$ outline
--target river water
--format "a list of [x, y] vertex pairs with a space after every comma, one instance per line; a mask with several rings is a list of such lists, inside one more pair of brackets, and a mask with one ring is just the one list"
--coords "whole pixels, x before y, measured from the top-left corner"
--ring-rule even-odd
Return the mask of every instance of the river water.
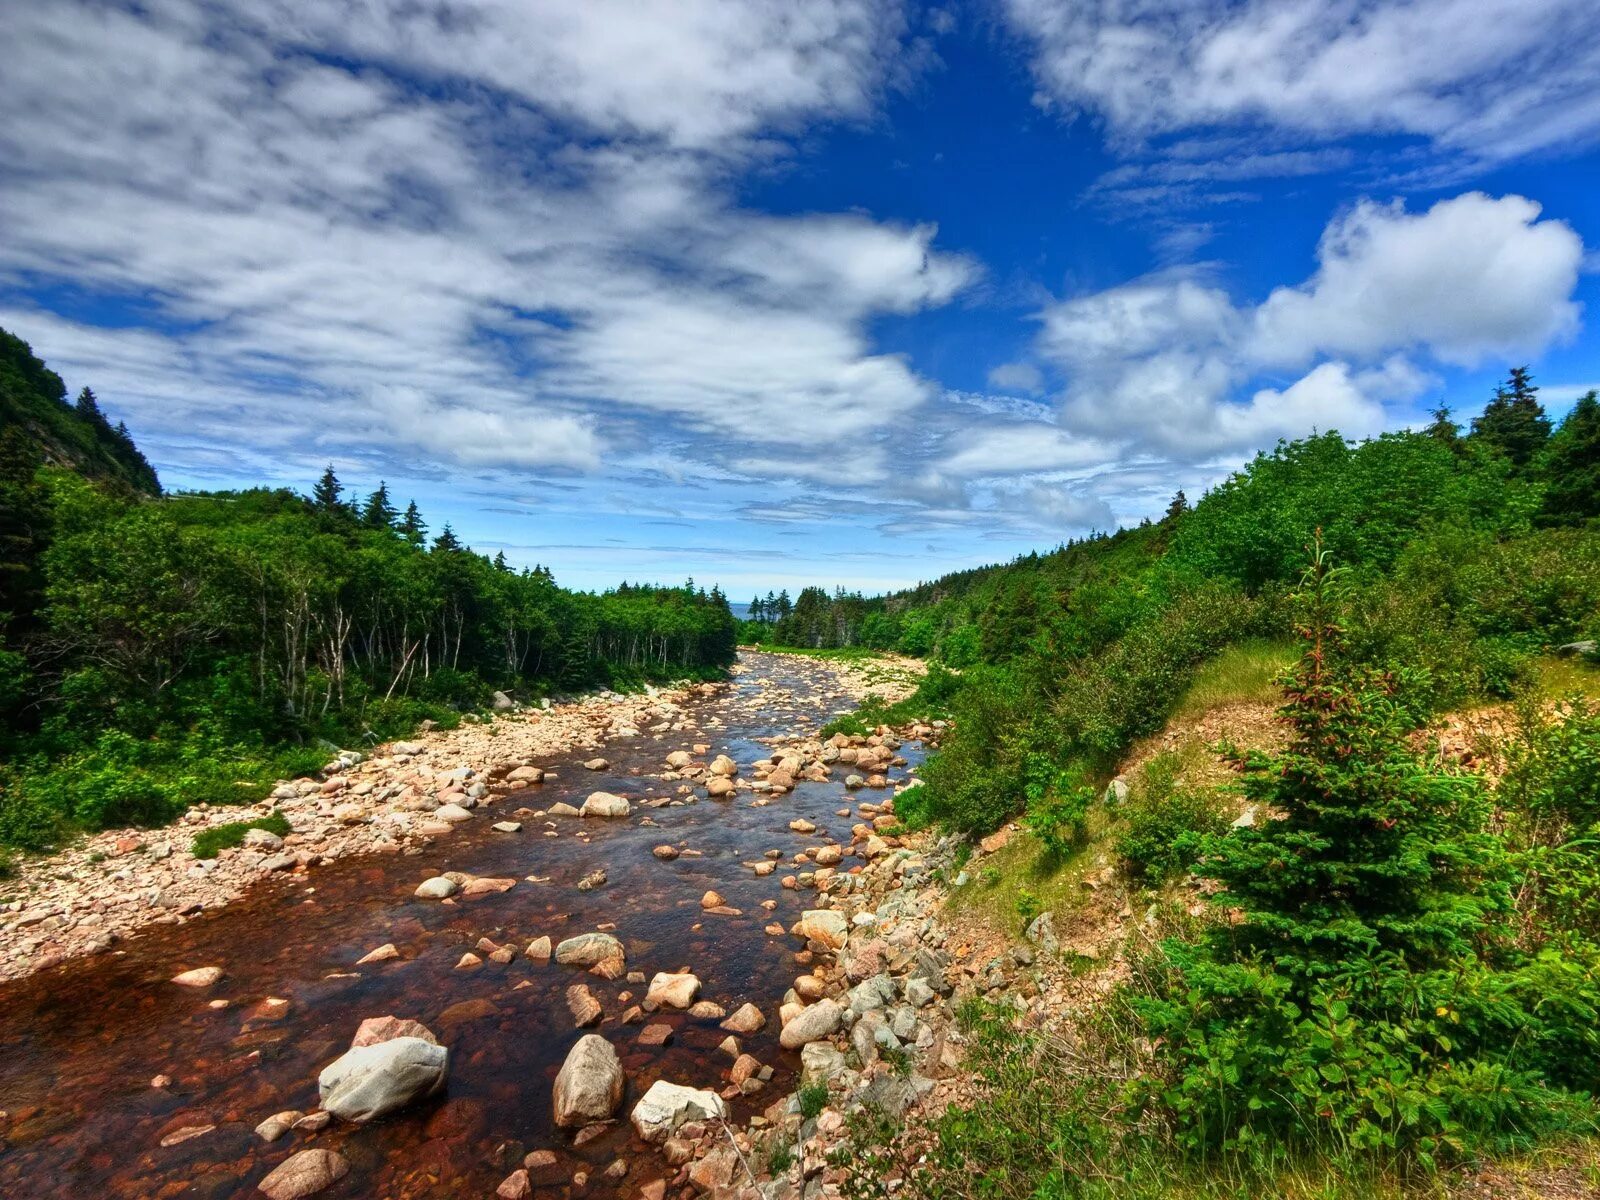
[[[541, 762], [560, 779], [496, 801], [485, 814], [416, 855], [374, 854], [341, 860], [298, 877], [269, 876], [236, 902], [178, 926], [154, 926], [110, 955], [82, 959], [0, 988], [0, 1193], [8, 1200], [249, 1196], [266, 1173], [297, 1150], [318, 1145], [344, 1154], [351, 1174], [320, 1197], [486, 1197], [534, 1148], [557, 1151], [559, 1165], [535, 1179], [537, 1195], [627, 1196], [671, 1169], [633, 1136], [625, 1113], [656, 1078], [720, 1090], [731, 1065], [718, 1024], [667, 1011], [647, 1019], [675, 1026], [669, 1046], [645, 1048], [619, 1017], [646, 989], [522, 956], [520, 949], [540, 934], [559, 939], [613, 922], [631, 971], [694, 970], [705, 996], [729, 1010], [752, 1000], [768, 1015], [768, 1026], [741, 1046], [777, 1071], [767, 1090], [731, 1105], [738, 1116], [761, 1110], [791, 1087], [799, 1058], [778, 1048], [776, 1004], [803, 966], [797, 939], [763, 932], [770, 921], [790, 926], [814, 894], [780, 887], [785, 867], [762, 879], [746, 867], [774, 849], [789, 855], [830, 838], [847, 844], [854, 818], [836, 815], [850, 800], [841, 780], [805, 784], [762, 808], [750, 796], [650, 810], [637, 801], [675, 794], [676, 783], [655, 778], [667, 753], [702, 741], [743, 769], [773, 751], [758, 739], [811, 732], [850, 702], [814, 664], [773, 655], [745, 654], [744, 671], [715, 695], [685, 705], [685, 730], [610, 743], [606, 773], [582, 771], [573, 756]], [[420, 1020], [451, 1050], [448, 1094], [376, 1124], [290, 1133], [267, 1145], [252, 1130], [278, 1110], [314, 1110], [318, 1071], [345, 1050], [362, 1018], [388, 1014]], [[551, 1084], [578, 1032], [565, 1003], [565, 988], [586, 982], [606, 1010], [598, 1031], [613, 1040], [629, 1083], [616, 1126], [579, 1148], [552, 1124]], [[579, 803], [596, 788], [636, 800], [628, 821], [525, 818], [521, 834], [496, 834], [487, 827], [518, 808]], [[445, 904], [411, 897], [420, 880], [448, 870], [519, 879], [511, 891]], [[482, 938], [519, 947], [514, 961], [458, 971], [457, 960]], [[193, 991], [168, 982], [180, 970], [210, 965], [226, 969], [219, 985]], [[252, 1023], [249, 1011], [267, 996], [290, 1001], [286, 1018]], [[699, 897], [712, 887], [743, 916], [702, 915]], [[389, 941], [403, 959], [357, 968], [357, 959]], [[702, 852], [661, 863], [650, 852], [662, 842]], [[212, 1125], [212, 1131], [163, 1148], [161, 1140], [181, 1128]], [[599, 866], [609, 874], [606, 886], [582, 893], [575, 883]], [[804, 838], [787, 828], [800, 815], [820, 826]], [[601, 1174], [620, 1157], [630, 1170], [620, 1182]], [[158, 1073], [172, 1077], [168, 1088], [150, 1086]]]

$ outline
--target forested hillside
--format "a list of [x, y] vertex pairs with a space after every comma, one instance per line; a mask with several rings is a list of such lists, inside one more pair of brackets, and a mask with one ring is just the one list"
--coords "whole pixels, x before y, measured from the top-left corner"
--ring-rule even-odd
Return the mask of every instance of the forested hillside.
[[627, 585], [601, 595], [567, 591], [545, 569], [517, 570], [465, 548], [447, 525], [432, 537], [414, 504], [399, 512], [381, 483], [364, 499], [349, 498], [330, 468], [307, 496], [284, 490], [159, 495], [152, 474], [121, 427], [112, 430], [89, 397], [90, 415], [64, 407], [62, 384], [15, 339], [1, 333], [8, 355], [4, 381], [7, 411], [29, 414], [20, 426], [8, 420], [0, 452], [0, 842], [41, 846], [69, 828], [166, 819], [189, 803], [248, 795], [281, 771], [326, 760], [320, 741], [359, 745], [407, 731], [425, 717], [447, 722], [490, 703], [496, 688], [523, 702], [557, 691], [717, 673], [733, 659], [736, 624], [718, 590]]
[[[1440, 411], [1431, 427], [1353, 444], [1330, 432], [1266, 452], [1191, 508], [1178, 501], [1161, 521], [882, 599], [872, 611], [931, 645], [935, 661], [920, 694], [893, 706], [869, 705], [858, 721], [943, 714], [954, 726], [895, 814], [910, 823], [980, 836], [1018, 817], [1021, 831], [955, 881], [953, 901], [1016, 936], [1060, 950], [1035, 922], [1046, 918], [1101, 941], [1076, 951], [1083, 1003], [1018, 1023], [1010, 1004], [965, 1011], [975, 1087], [926, 1131], [865, 1130], [852, 1153], [888, 1175], [915, 1161], [911, 1194], [1080, 1197], [1451, 1195], [1456, 1173], [1535, 1148], [1586, 1146], [1600, 1125], [1600, 716], [1600, 489], [1600, 403], [1590, 394], [1553, 428], [1526, 373], [1517, 370], [1469, 431]], [[1471, 738], [1441, 734], [1454, 720], [1478, 730]]]

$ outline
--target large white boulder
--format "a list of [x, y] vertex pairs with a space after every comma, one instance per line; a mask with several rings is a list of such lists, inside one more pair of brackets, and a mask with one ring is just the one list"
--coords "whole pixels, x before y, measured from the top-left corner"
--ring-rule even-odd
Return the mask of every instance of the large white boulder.
[[658, 1080], [649, 1089], [632, 1110], [631, 1120], [642, 1139], [648, 1142], [663, 1142], [684, 1122], [726, 1116], [728, 1108], [714, 1091], [697, 1089]]
[[616, 818], [624, 818], [629, 815], [631, 808], [630, 803], [626, 798], [605, 792], [594, 792], [586, 799], [580, 811], [582, 816], [589, 817]]
[[448, 1070], [448, 1050], [417, 1037], [400, 1037], [370, 1045], [352, 1048], [322, 1071], [317, 1082], [323, 1108], [346, 1121], [363, 1122], [378, 1118], [443, 1090]]

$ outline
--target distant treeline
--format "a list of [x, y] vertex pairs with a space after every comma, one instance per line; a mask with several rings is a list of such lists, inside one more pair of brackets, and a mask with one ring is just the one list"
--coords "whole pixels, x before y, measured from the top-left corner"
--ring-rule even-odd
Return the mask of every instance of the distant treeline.
[[[30, 419], [6, 422], [0, 448], [0, 841], [41, 843], [63, 826], [161, 819], [187, 803], [237, 794], [233, 781], [269, 775], [319, 738], [347, 745], [406, 731], [426, 717], [447, 721], [488, 703], [497, 687], [525, 700], [556, 691], [718, 673], [733, 660], [737, 625], [718, 589], [627, 585], [599, 595], [565, 590], [541, 567], [519, 571], [467, 549], [447, 525], [432, 538], [415, 503], [398, 512], [382, 482], [364, 500], [351, 500], [330, 466], [308, 497], [283, 489], [163, 495], [125, 431], [107, 425], [91, 398], [68, 408], [60, 381], [8, 334], [0, 344], [0, 404]], [[60, 453], [61, 439], [87, 431], [72, 455]]]

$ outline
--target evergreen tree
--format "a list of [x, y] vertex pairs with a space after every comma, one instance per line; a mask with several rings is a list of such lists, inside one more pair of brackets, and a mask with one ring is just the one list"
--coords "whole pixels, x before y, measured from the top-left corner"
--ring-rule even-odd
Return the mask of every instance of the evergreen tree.
[[329, 515], [342, 509], [341, 498], [344, 488], [338, 480], [333, 466], [330, 462], [313, 490], [312, 499], [313, 506], [319, 511]]
[[390, 500], [385, 481], [380, 481], [378, 488], [371, 495], [363, 507], [361, 515], [363, 524], [368, 528], [389, 530], [393, 528], [397, 512]]
[[1460, 450], [1462, 443], [1460, 425], [1452, 419], [1451, 409], [1442, 405], [1431, 412], [1432, 422], [1425, 428], [1424, 433], [1454, 450]]
[[435, 539], [433, 548], [437, 551], [446, 552], [454, 552], [462, 550], [463, 546], [459, 538], [454, 533], [451, 525], [447, 522], [440, 533]]
[[75, 410], [78, 415], [98, 428], [110, 428], [98, 404], [97, 398], [91, 388], [85, 386], [80, 390], [75, 403]]
[[1167, 521], [1173, 520], [1188, 512], [1190, 507], [1184, 491], [1180, 489], [1175, 495], [1167, 507], [1164, 517]]
[[1550, 517], [1560, 520], [1580, 520], [1600, 516], [1600, 400], [1595, 391], [1591, 391], [1577, 401], [1551, 439], [1545, 467], [1546, 478], [1545, 511]]
[[496, 555], [493, 561], [493, 565], [498, 572], [510, 573], [510, 568], [503, 551], [499, 551]]
[[753, 598], [748, 607], [749, 615], [749, 619], [758, 622], [762, 620], [764, 611], [762, 599], [758, 594]]
[[400, 531], [408, 541], [415, 545], [420, 545], [424, 542], [428, 527], [421, 515], [417, 503], [413, 500], [408, 503], [400, 525]]
[[1512, 368], [1507, 384], [1499, 387], [1483, 414], [1472, 422], [1473, 439], [1502, 455], [1519, 468], [1526, 468], [1548, 441], [1551, 431], [1551, 423], [1537, 399], [1538, 388], [1533, 385], [1527, 367]]
[[45, 546], [50, 522], [48, 496], [35, 477], [41, 458], [21, 429], [12, 426], [0, 432], [0, 633], [9, 627], [30, 625], [40, 597], [39, 557]]

